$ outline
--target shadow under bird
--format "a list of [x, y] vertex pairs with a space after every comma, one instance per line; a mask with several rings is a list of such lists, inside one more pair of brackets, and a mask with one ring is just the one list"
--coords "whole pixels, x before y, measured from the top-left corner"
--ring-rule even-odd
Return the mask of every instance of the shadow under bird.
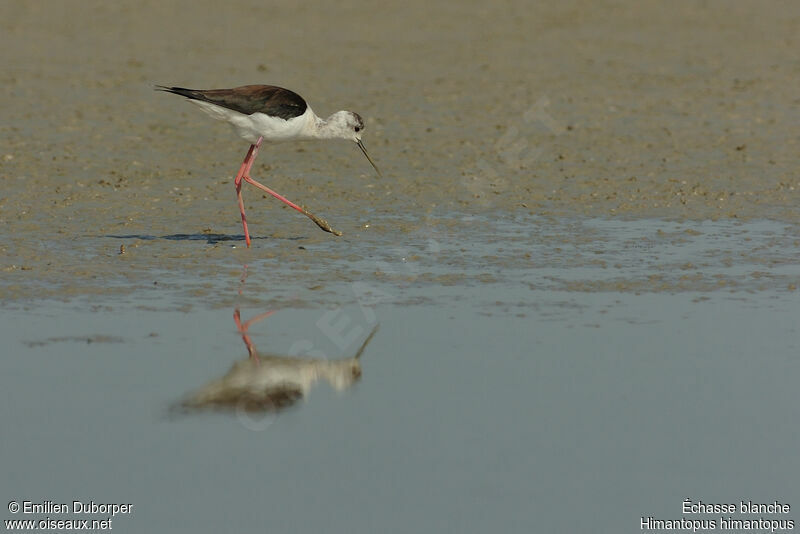
[[249, 173], [261, 145], [264, 141], [272, 143], [296, 140], [329, 139], [346, 139], [356, 143], [380, 177], [380, 171], [368, 153], [361, 139], [365, 125], [360, 115], [350, 111], [338, 111], [326, 119], [319, 118], [302, 97], [293, 91], [281, 87], [266, 85], [250, 85], [227, 89], [200, 90], [156, 85], [156, 89], [186, 97], [213, 118], [230, 123], [236, 133], [251, 144], [246, 156], [234, 180], [247, 248], [251, 244], [241, 192], [242, 180], [261, 189], [307, 216], [325, 231], [338, 236], [342, 233], [333, 229], [326, 221], [251, 178]]
[[269, 355], [259, 355], [247, 332], [250, 325], [268, 316], [273, 312], [263, 313], [242, 324], [238, 308], [234, 313], [235, 322], [249, 353], [249, 358], [235, 362], [228, 373], [191, 393], [182, 401], [173, 407], [171, 411], [185, 413], [209, 410], [216, 411], [234, 411], [275, 413], [290, 407], [307, 395], [313, 385], [320, 380], [325, 380], [337, 391], [346, 390], [362, 377], [360, 357], [377, 331], [377, 325], [370, 333], [353, 357], [338, 359], [326, 359]]

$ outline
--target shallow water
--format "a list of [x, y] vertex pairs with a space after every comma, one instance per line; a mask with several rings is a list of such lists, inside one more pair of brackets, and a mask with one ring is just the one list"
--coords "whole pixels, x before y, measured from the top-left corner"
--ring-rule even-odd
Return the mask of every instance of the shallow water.
[[[156, 247], [224, 249], [207, 267], [220, 274], [145, 272], [160, 284], [107, 296], [15, 301], [0, 312], [5, 357], [0, 360], [4, 446], [9, 462], [3, 498], [72, 503], [73, 499], [134, 503], [134, 514], [115, 517], [115, 528], [135, 532], [156, 525], [170, 532], [206, 532], [249, 529], [370, 532], [392, 524], [411, 531], [574, 530], [614, 532], [638, 530], [642, 516], [678, 520], [683, 499], [727, 502], [738, 499], [797, 501], [796, 384], [800, 378], [799, 273], [790, 260], [797, 254], [796, 228], [771, 221], [687, 223], [588, 219], [565, 221], [513, 217], [494, 220], [457, 216], [416, 232], [386, 253], [369, 235], [340, 257], [334, 241], [312, 244], [303, 252], [332, 260], [307, 263], [303, 272], [267, 259], [237, 264], [238, 244], [156, 239], [146, 241]], [[381, 327], [361, 356], [361, 380], [338, 391], [322, 380], [286, 409], [254, 413], [235, 403], [227, 410], [174, 411], [177, 404], [249, 356], [232, 316], [238, 308], [244, 321], [271, 310], [275, 313], [249, 326], [250, 339], [259, 354], [334, 361], [352, 356], [374, 324]], [[307, 281], [319, 278], [322, 288], [310, 289]], [[331, 270], [345, 281], [332, 282]]]
[[357, 300], [403, 302], [465, 298], [460, 289], [464, 285], [477, 287], [471, 299], [493, 304], [508, 304], [520, 299], [514, 291], [497, 296], [502, 289], [515, 289], [523, 302], [527, 292], [536, 290], [664, 292], [695, 291], [796, 291], [800, 275], [796, 260], [800, 251], [800, 227], [795, 224], [764, 220], [743, 222], [728, 220], [695, 222], [642, 219], [555, 218], [526, 215], [477, 216], [452, 214], [448, 217], [409, 218], [365, 215], [361, 228], [341, 238], [330, 238], [320, 232], [290, 236], [256, 237], [253, 249], [245, 249], [241, 234], [190, 235], [92, 235], [68, 240], [41, 241], [39, 247], [58, 258], [58, 262], [34, 269], [15, 264], [0, 281], [0, 291], [7, 299], [68, 298], [88, 294], [115, 294], [119, 303], [152, 299], [175, 306], [231, 306], [246, 302], [252, 305], [336, 305]]

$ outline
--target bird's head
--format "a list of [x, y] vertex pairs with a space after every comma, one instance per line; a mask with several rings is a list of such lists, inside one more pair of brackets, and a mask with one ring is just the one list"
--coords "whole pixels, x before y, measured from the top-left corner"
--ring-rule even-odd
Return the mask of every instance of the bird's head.
[[333, 361], [328, 361], [326, 366], [323, 371], [323, 375], [334, 389], [338, 391], [342, 391], [350, 387], [361, 379], [362, 373], [361, 363], [355, 358], [348, 358], [348, 359]]
[[328, 127], [334, 132], [336, 137], [358, 142], [360, 139], [365, 126], [362, 117], [356, 113], [348, 111], [338, 111], [332, 115], [327, 119]]
[[336, 137], [354, 141], [364, 154], [379, 176], [383, 176], [367, 152], [361, 138], [365, 125], [361, 116], [355, 112], [345, 111], [340, 111], [335, 113], [327, 120], [330, 130], [336, 133]]

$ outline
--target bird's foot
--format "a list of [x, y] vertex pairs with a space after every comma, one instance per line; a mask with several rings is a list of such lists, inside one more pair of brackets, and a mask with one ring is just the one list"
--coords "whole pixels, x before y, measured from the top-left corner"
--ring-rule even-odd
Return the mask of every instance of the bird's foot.
[[309, 212], [306, 213], [312, 221], [316, 224], [323, 230], [327, 232], [331, 233], [336, 236], [340, 236], [343, 235], [341, 231], [336, 230], [332, 228], [326, 220], [321, 218], [314, 215]]

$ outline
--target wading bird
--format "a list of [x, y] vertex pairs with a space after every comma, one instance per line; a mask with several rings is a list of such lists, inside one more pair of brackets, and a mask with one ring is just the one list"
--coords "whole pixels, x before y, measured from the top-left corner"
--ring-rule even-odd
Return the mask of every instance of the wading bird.
[[318, 117], [302, 97], [293, 91], [280, 87], [265, 85], [249, 85], [228, 89], [197, 90], [178, 87], [156, 86], [156, 89], [186, 97], [213, 118], [230, 123], [236, 132], [251, 145], [234, 181], [247, 247], [251, 244], [241, 192], [242, 180], [263, 190], [311, 219], [323, 230], [338, 236], [342, 233], [333, 229], [326, 221], [251, 178], [249, 174], [262, 142], [280, 142], [294, 140], [329, 139], [343, 139], [354, 141], [380, 176], [380, 172], [366, 150], [361, 138], [365, 123], [359, 114], [348, 111], [338, 111], [326, 119]]

